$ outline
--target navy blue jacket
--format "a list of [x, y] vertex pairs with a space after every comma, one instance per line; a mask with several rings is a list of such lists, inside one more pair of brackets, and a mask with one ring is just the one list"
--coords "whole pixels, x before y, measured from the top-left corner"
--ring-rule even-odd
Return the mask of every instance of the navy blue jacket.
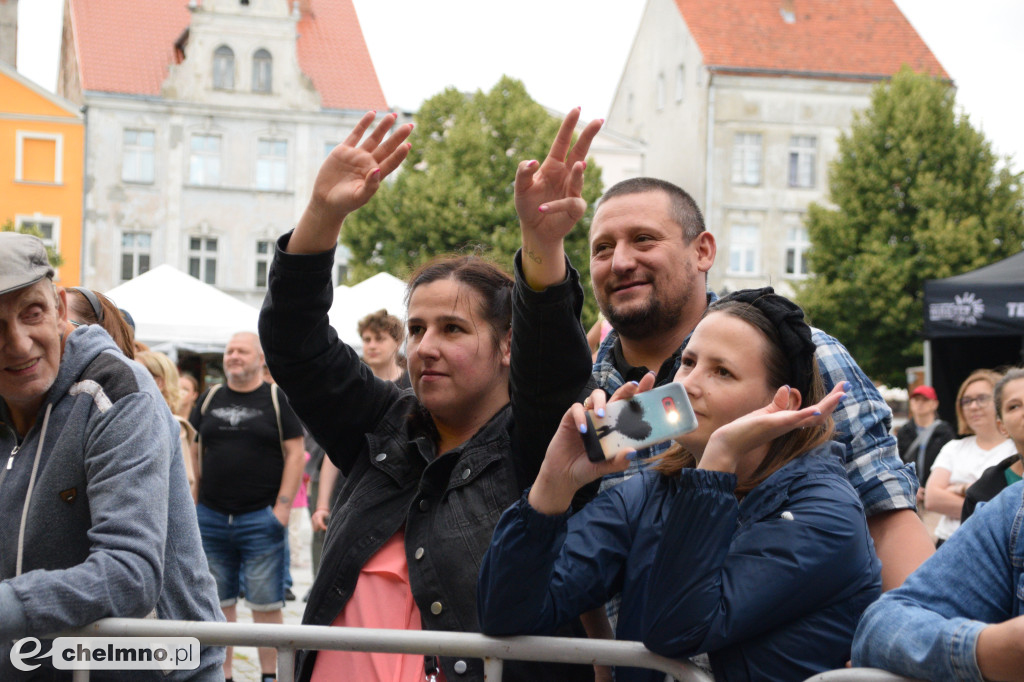
[[[737, 503], [734, 475], [702, 470], [685, 470], [676, 478], [648, 470], [607, 491], [574, 515], [544, 516], [531, 508], [524, 497], [503, 514], [483, 562], [478, 590], [479, 620], [485, 635], [543, 634], [622, 593], [617, 639], [641, 641], [656, 653], [679, 659], [707, 651], [717, 680], [802, 680], [818, 672], [843, 667], [849, 658], [852, 638], [861, 613], [880, 593], [880, 571], [859, 498], [846, 477], [840, 446], [830, 442], [787, 464]], [[660, 681], [664, 674], [622, 667], [615, 674], [619, 682]]]

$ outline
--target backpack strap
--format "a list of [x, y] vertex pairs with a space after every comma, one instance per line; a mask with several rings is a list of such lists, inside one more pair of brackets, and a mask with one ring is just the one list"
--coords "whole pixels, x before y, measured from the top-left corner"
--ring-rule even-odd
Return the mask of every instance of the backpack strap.
[[271, 383], [271, 396], [273, 407], [275, 412], [281, 450], [283, 458], [287, 459], [287, 454], [285, 449], [280, 406], [278, 394], [278, 387], [276, 383]]
[[[206, 397], [200, 407], [200, 415], [204, 415], [208, 408], [215, 393], [221, 388], [223, 384], [216, 384], [208, 389]], [[201, 475], [203, 458], [203, 446], [201, 432], [198, 436], [198, 470], [197, 474]]]

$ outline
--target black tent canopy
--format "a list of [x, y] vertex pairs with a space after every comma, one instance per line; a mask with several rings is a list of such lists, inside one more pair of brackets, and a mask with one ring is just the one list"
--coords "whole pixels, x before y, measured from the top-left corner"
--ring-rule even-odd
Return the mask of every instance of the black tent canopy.
[[924, 289], [924, 327], [926, 372], [939, 397], [941, 418], [955, 424], [955, 399], [960, 383], [975, 369], [1005, 367], [1024, 363], [1024, 250], [1013, 256], [967, 273], [943, 279], [925, 281]]

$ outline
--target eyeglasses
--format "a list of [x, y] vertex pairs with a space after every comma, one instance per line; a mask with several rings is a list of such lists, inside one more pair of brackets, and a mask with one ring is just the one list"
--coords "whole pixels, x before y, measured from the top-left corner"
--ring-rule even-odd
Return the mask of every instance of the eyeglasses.
[[970, 398], [963, 398], [959, 401], [962, 408], [968, 408], [973, 404], [977, 404], [979, 408], [985, 408], [992, 400], [994, 396], [986, 394]]

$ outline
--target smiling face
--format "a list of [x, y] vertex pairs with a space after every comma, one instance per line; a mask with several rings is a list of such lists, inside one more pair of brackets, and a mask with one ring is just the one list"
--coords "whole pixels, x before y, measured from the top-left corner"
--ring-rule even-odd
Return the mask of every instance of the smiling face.
[[661, 190], [615, 196], [600, 203], [593, 220], [590, 237], [592, 282], [596, 298], [602, 312], [616, 330], [625, 338], [635, 338], [672, 329], [685, 319], [684, 312], [689, 306], [703, 312], [705, 304], [705, 274], [714, 260], [713, 241], [706, 232], [686, 243], [683, 228], [673, 219], [669, 196]]
[[1014, 442], [1018, 453], [1024, 454], [1024, 377], [1008, 381], [1003, 385], [1001, 399], [1001, 412], [999, 418], [999, 422], [1008, 435]]
[[976, 435], [989, 434], [995, 427], [996, 416], [993, 398], [993, 386], [988, 380], [976, 380], [967, 385], [960, 398], [960, 408], [965, 422]]
[[30, 286], [0, 295], [0, 395], [8, 407], [20, 433], [24, 424], [30, 426], [47, 393], [57, 377], [62, 353], [62, 334], [66, 324], [66, 307], [63, 290], [57, 297], [50, 279], [44, 279]]
[[478, 313], [483, 300], [473, 289], [452, 279], [441, 279], [417, 286], [410, 296], [408, 310], [408, 339], [407, 346], [410, 377], [417, 396], [437, 423], [453, 425], [478, 422], [491, 418], [508, 400], [508, 373], [510, 346], [508, 336], [496, 342], [492, 329]]
[[714, 431], [740, 417], [763, 407], [771, 400], [777, 388], [769, 385], [766, 361], [768, 341], [762, 333], [750, 324], [732, 315], [719, 311], [708, 315], [698, 324], [682, 354], [680, 368], [675, 377], [685, 388], [697, 418], [697, 429], [677, 439], [688, 450], [699, 458]]

